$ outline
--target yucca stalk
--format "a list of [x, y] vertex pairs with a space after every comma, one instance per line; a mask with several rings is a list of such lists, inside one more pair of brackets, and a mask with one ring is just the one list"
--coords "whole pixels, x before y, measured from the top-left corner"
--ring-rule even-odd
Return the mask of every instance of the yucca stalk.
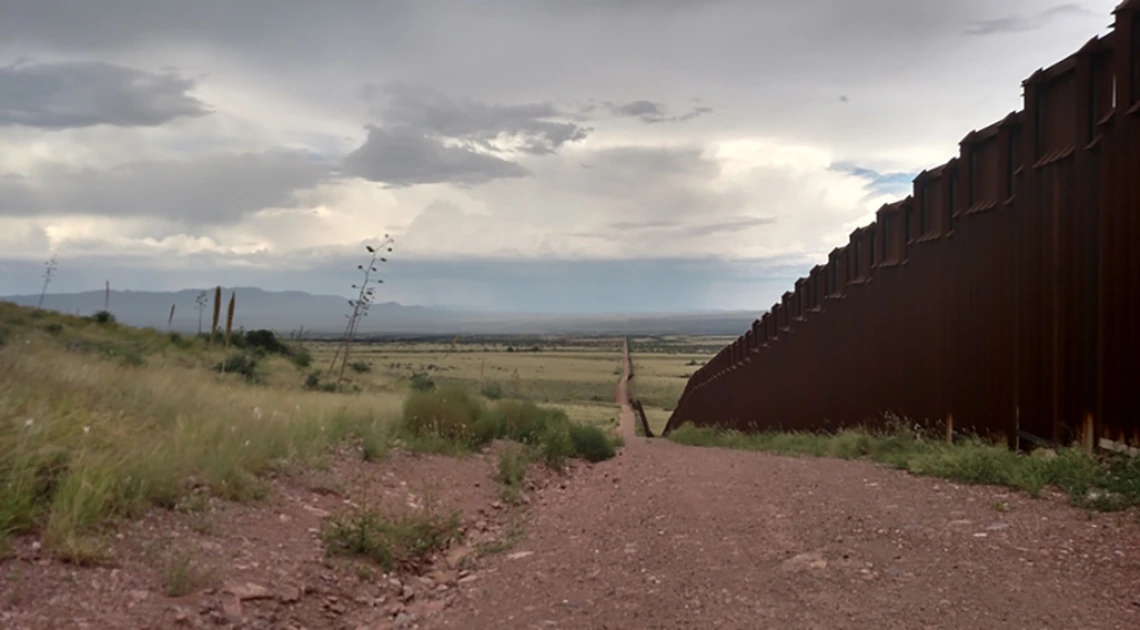
[[224, 348], [228, 348], [230, 342], [234, 315], [235, 311], [236, 295], [236, 291], [231, 293], [231, 299], [228, 305], [224, 343]]
[[352, 312], [346, 315], [347, 323], [344, 336], [329, 366], [328, 375], [331, 376], [339, 361], [339, 369], [335, 387], [339, 390], [344, 378], [344, 373], [349, 361], [350, 350], [358, 324], [361, 318], [367, 316], [374, 297], [374, 289], [370, 285], [383, 283], [383, 280], [373, 276], [378, 270], [375, 264], [387, 262], [387, 258], [381, 254], [392, 252], [393, 239], [387, 234], [377, 248], [366, 244], [365, 248], [370, 255], [370, 259], [367, 265], [358, 265], [358, 269], [362, 274], [362, 284], [351, 286], [359, 292], [355, 300], [348, 300], [348, 304], [352, 307]]
[[222, 295], [220, 286], [218, 286], [215, 291], [213, 312], [211, 330], [210, 336], [207, 342], [207, 349], [211, 346], [216, 334], [218, 328]]
[[172, 304], [168, 318], [168, 333], [172, 328], [172, 322], [175, 312], [176, 304]]

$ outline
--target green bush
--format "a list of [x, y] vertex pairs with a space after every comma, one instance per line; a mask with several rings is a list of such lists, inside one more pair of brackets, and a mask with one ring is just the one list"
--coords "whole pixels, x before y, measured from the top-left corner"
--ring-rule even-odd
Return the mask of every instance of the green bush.
[[550, 468], [556, 470], [562, 470], [567, 460], [575, 455], [575, 447], [570, 434], [570, 425], [566, 424], [551, 424], [544, 429], [540, 442], [540, 453], [545, 464]]
[[269, 354], [277, 354], [286, 355], [290, 354], [290, 348], [284, 343], [279, 338], [272, 330], [260, 329], [246, 332], [235, 336], [243, 338], [243, 345], [247, 346], [251, 348], [260, 349]]
[[228, 374], [239, 374], [244, 377], [247, 382], [255, 382], [259, 381], [261, 377], [259, 372], [260, 360], [259, 355], [242, 352], [232, 354], [215, 366], [215, 370], [221, 373]]
[[96, 311], [92, 316], [92, 320], [100, 324], [116, 323], [116, 318], [111, 312], [104, 310]]
[[302, 369], [310, 367], [312, 363], [312, 354], [307, 350], [303, 348], [294, 352], [291, 358], [295, 366]]
[[418, 437], [433, 436], [459, 443], [474, 444], [477, 424], [485, 412], [483, 405], [465, 389], [458, 386], [448, 386], [430, 391], [412, 391], [405, 400], [402, 419], [404, 428], [412, 435]]
[[612, 440], [600, 427], [593, 425], [569, 424], [569, 435], [573, 445], [575, 455], [590, 462], [599, 462], [612, 458], [617, 454]]

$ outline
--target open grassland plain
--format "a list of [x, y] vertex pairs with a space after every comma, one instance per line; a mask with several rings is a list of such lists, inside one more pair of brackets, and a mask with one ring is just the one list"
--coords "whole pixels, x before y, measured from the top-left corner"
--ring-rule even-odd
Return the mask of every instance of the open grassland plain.
[[[614, 387], [622, 372], [621, 339], [605, 337], [519, 337], [465, 338], [461, 336], [451, 339], [363, 341], [353, 345], [348, 376], [351, 385], [364, 391], [382, 393], [413, 387], [417, 381], [461, 385], [492, 399], [502, 397], [522, 398], [562, 409], [574, 422], [611, 423], [615, 420]], [[724, 340], [716, 337], [634, 337], [629, 340], [635, 354], [637, 393], [656, 432], [662, 429], [693, 371], [717, 353]], [[308, 343], [315, 365], [327, 365], [337, 351], [337, 342], [320, 341]], [[287, 372], [282, 379], [294, 378]]]

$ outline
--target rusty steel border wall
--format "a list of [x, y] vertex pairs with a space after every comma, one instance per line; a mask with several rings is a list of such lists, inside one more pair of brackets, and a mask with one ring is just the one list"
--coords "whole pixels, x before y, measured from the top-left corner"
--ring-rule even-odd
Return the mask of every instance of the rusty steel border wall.
[[817, 266], [747, 331], [691, 377], [665, 430], [666, 434], [684, 423], [750, 430], [829, 430], [878, 422], [890, 414], [1006, 439], [1012, 447], [1034, 443], [1140, 448], [1140, 412], [1135, 398], [1140, 376], [1140, 0], [1127, 0], [1114, 11], [1115, 25], [1109, 33], [1091, 40], [1072, 56], [1024, 80], [1024, 108], [964, 137], [957, 157], [914, 178], [912, 196], [880, 208], [874, 222], [851, 233], [848, 244], [832, 251], [826, 264]]

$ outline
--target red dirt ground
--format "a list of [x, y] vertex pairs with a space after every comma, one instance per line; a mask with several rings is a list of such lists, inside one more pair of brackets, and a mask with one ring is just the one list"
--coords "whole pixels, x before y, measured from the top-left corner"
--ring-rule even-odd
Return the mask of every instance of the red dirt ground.
[[[156, 511], [114, 537], [114, 566], [79, 568], [41, 556], [35, 539], [20, 540], [14, 557], [0, 563], [0, 628], [245, 628], [374, 629], [397, 628], [883, 628], [999, 628], [1140, 629], [1140, 522], [1135, 514], [1094, 514], [1068, 506], [1061, 498], [1034, 499], [997, 488], [958, 485], [910, 475], [868, 463], [697, 448], [633, 437], [632, 415], [625, 408], [621, 423], [627, 444], [615, 459], [595, 465], [576, 465], [563, 476], [535, 469], [523, 512], [498, 503], [493, 453], [462, 459], [398, 455], [372, 465], [345, 451], [329, 471], [274, 481], [274, 497], [265, 505], [226, 505], [206, 516]], [[315, 534], [322, 517], [363, 499], [395, 507], [422, 502], [425, 495], [463, 511], [469, 540], [420, 576], [369, 574], [364, 563], [329, 560]], [[203, 590], [176, 600], [163, 595], [163, 559], [180, 550], [214, 572]], [[512, 519], [521, 519], [525, 537], [502, 552], [464, 559], [474, 544], [507, 538]]]

